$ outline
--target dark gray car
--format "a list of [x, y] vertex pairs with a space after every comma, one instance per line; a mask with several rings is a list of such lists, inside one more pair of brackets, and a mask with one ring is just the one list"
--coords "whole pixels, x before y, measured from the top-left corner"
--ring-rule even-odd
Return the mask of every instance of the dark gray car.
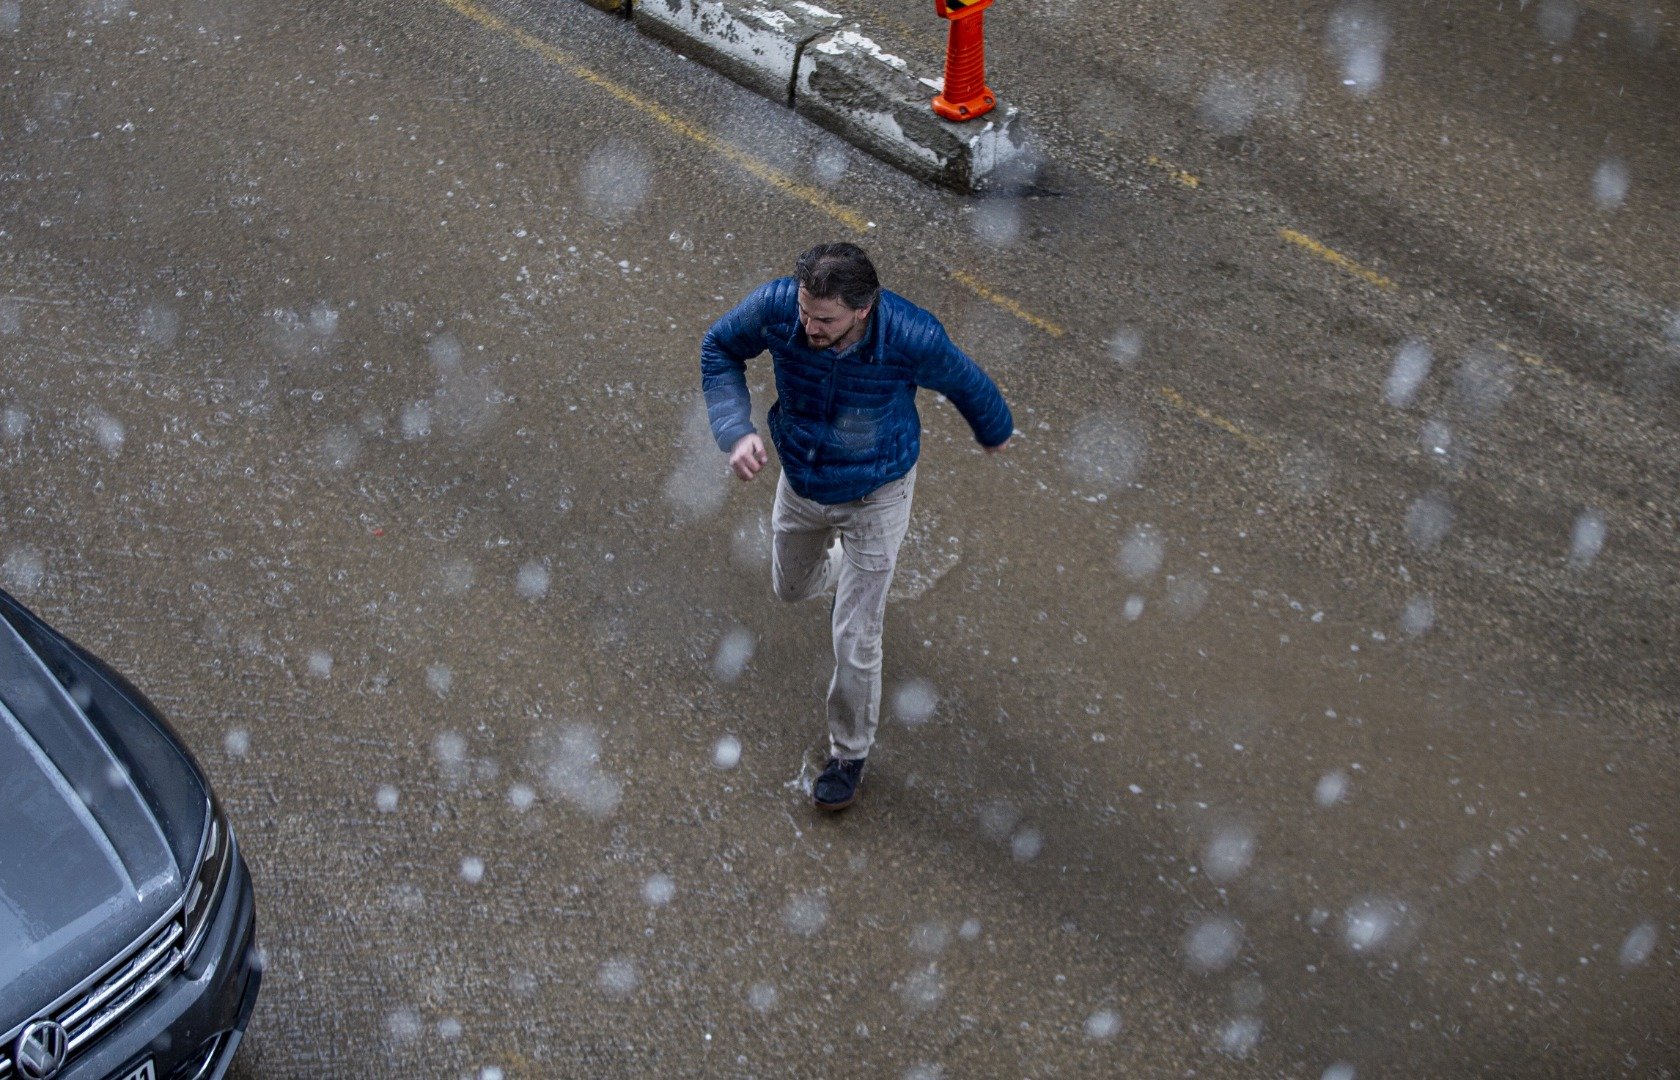
[[0, 1080], [206, 1080], [224, 1075], [240, 1043], [262, 975], [255, 952], [253, 891], [233, 834], [198, 765], [154, 707], [123, 678], [0, 590]]

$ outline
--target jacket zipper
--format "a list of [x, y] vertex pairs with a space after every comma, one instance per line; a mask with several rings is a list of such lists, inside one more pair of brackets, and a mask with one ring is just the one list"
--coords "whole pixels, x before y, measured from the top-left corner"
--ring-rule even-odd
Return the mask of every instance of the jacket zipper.
[[[826, 432], [831, 431], [834, 424], [834, 405], [837, 392], [839, 357], [830, 353], [830, 369], [828, 379], [828, 388], [823, 419], [826, 440]], [[814, 467], [820, 459], [824, 440], [819, 440], [810, 464]]]

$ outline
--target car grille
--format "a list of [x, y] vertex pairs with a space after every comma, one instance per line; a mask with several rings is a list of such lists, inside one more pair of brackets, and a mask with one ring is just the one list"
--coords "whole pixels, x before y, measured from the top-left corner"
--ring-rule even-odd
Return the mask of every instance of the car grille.
[[230, 1032], [221, 1032], [204, 1042], [194, 1057], [180, 1064], [169, 1080], [201, 1080], [208, 1075]]
[[[61, 1003], [47, 1014], [65, 1028], [69, 1041], [69, 1056], [73, 1057], [139, 1005], [182, 967], [185, 930], [182, 912], [177, 911], [161, 928], [132, 946], [102, 977]], [[14, 1075], [13, 1046], [9, 1042], [0, 1049], [0, 1080], [7, 1080]]]

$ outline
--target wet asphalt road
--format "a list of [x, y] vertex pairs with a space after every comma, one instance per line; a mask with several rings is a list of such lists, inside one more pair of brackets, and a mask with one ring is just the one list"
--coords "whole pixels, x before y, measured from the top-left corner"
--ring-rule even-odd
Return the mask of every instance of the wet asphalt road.
[[[4, 351], [0, 572], [9, 588], [133, 677], [168, 710], [211, 772], [256, 874], [268, 978], [235, 1076], [1158, 1076], [1671, 1075], [1680, 1068], [1675, 847], [1676, 374], [1672, 27], [1617, 8], [1581, 13], [1567, 62], [1546, 67], [1531, 16], [1395, 23], [1383, 83], [1353, 102], [1325, 58], [1326, 8], [1251, 24], [1231, 4], [1140, 10], [1141, 32], [1121, 36], [1068, 5], [1018, 4], [993, 69], [1037, 115], [1048, 165], [1023, 194], [974, 202], [921, 187], [581, 5], [314, 4], [98, 3], [54, 11], [0, 4], [0, 346]], [[929, 400], [916, 511], [887, 628], [888, 717], [857, 808], [819, 820], [800, 789], [821, 761], [822, 611], [770, 600], [764, 531], [773, 479], [733, 482], [697, 413], [697, 338], [715, 316], [813, 241], [862, 238], [891, 287], [933, 310], [1005, 387], [1021, 431], [1004, 458], [982, 455], [951, 408]], [[1630, 175], [1623, 201], [1595, 199], [1599, 75], [1620, 64], [1635, 102], [1600, 123]], [[1591, 72], [1553, 93], [1560, 136], [1518, 122], [1512, 100], [1555, 70]], [[1477, 62], [1489, 91], [1454, 96], [1465, 161], [1448, 160], [1421, 94], [1453, 95]], [[1069, 71], [1126, 70], [1078, 96], [1026, 58], [1063, 42]], [[680, 130], [687, 122], [789, 178], [769, 184]], [[1409, 338], [1434, 357], [1414, 387], [1391, 376]], [[1218, 71], [1271, 73], [1244, 111]], [[882, 11], [883, 41], [917, 24]], [[852, 234], [825, 205], [875, 223]]]

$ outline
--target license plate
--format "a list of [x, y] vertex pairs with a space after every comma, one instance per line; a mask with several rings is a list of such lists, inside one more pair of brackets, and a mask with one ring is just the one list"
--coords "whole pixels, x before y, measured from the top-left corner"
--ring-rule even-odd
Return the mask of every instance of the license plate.
[[117, 1080], [155, 1080], [155, 1073], [154, 1064], [150, 1059], [136, 1068], [114, 1079]]

